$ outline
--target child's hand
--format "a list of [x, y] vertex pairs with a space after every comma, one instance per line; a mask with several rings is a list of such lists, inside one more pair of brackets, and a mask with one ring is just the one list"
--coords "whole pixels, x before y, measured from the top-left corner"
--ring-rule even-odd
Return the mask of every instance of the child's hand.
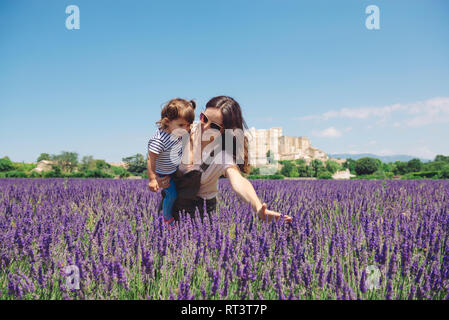
[[154, 192], [158, 192], [159, 188], [159, 187], [158, 183], [156, 179], [153, 179], [152, 181], [151, 179], [148, 185], [151, 191]]

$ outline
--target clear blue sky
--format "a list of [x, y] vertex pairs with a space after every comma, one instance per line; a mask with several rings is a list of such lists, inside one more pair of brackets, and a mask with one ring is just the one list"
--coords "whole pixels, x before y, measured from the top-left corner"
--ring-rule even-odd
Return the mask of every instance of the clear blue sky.
[[[148, 138], [154, 133], [162, 104], [173, 97], [194, 98], [202, 108], [212, 96], [223, 94], [234, 97], [241, 105], [248, 124], [257, 128], [282, 127], [285, 135], [309, 137], [313, 145], [328, 153], [345, 152], [371, 152], [381, 154], [408, 154], [429, 158], [437, 154], [449, 154], [449, 6], [448, 1], [312, 0], [204, 1], [0, 0], [0, 157], [7, 155], [14, 161], [33, 162], [43, 152], [54, 154], [71, 151], [109, 161], [119, 161], [126, 156], [146, 152]], [[80, 30], [67, 30], [65, 7], [74, 4], [80, 8]], [[380, 8], [380, 30], [367, 30], [365, 7], [373, 4]]]

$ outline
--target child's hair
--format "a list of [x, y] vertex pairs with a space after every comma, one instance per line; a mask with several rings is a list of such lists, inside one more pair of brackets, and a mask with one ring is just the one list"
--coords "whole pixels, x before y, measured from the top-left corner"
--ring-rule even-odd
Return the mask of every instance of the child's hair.
[[180, 118], [185, 120], [190, 124], [194, 122], [195, 115], [194, 111], [196, 107], [196, 104], [194, 100], [189, 101], [184, 99], [179, 98], [175, 98], [166, 103], [166, 105], [162, 108], [161, 115], [161, 119], [155, 123], [158, 124], [160, 128], [164, 129], [167, 128], [169, 122], [176, 119]]

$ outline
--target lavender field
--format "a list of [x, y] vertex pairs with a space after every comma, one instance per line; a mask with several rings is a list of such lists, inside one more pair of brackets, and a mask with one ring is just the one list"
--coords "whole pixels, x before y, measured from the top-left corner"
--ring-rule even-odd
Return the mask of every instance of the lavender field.
[[[272, 209], [293, 216], [293, 224], [278, 222], [270, 224], [259, 221], [246, 205], [237, 199], [227, 180], [221, 180], [217, 213], [203, 222], [186, 217], [173, 229], [166, 228], [156, 210], [161, 195], [149, 192], [146, 180], [29, 179], [0, 179], [0, 299], [449, 299], [449, 181], [438, 180], [334, 181], [266, 181], [258, 180], [252, 181], [257, 193]], [[79, 288], [69, 288], [67, 266], [79, 270]]]

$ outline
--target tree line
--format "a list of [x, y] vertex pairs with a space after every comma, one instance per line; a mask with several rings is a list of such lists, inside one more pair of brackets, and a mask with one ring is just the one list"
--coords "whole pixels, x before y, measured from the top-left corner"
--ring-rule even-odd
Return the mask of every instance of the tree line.
[[[352, 179], [391, 179], [395, 178], [408, 179], [449, 179], [449, 156], [437, 155], [433, 161], [423, 162], [417, 158], [412, 159], [408, 161], [398, 161], [385, 163], [378, 159], [370, 157], [366, 157], [356, 160], [348, 158], [341, 164], [333, 160], [322, 161], [318, 159], [313, 160], [308, 164], [304, 159], [292, 160], [283, 160], [279, 161], [281, 168], [272, 177], [279, 179], [286, 177], [308, 177], [322, 179], [332, 179], [332, 175], [338, 171], [349, 169], [350, 173], [356, 176]], [[248, 177], [253, 179], [258, 178], [267, 178], [260, 175], [260, 168], [252, 168]], [[267, 151], [267, 162], [270, 164], [274, 163], [271, 152]]]
[[[41, 153], [37, 159], [37, 163], [28, 163], [12, 162], [7, 156], [0, 159], [0, 178], [94, 178], [126, 178], [132, 176], [139, 176], [146, 179], [147, 160], [142, 154], [138, 154], [121, 159], [125, 164], [125, 168], [118, 166], [114, 166], [101, 159], [94, 159], [92, 155], [83, 156], [80, 160], [78, 153], [74, 152], [63, 151], [59, 154], [55, 154]], [[38, 172], [34, 171], [38, 163], [43, 160], [50, 161], [50, 170], [43, 172]]]
[[[409, 161], [400, 161], [385, 163], [378, 159], [369, 157], [362, 158], [357, 160], [347, 159], [341, 164], [333, 160], [322, 161], [314, 158], [309, 164], [304, 159], [279, 161], [281, 168], [271, 175], [261, 174], [261, 169], [253, 167], [247, 178], [252, 179], [282, 179], [286, 177], [306, 177], [322, 179], [332, 179], [332, 175], [338, 171], [349, 169], [350, 173], [355, 175], [355, 179], [390, 179], [394, 178], [411, 179], [449, 179], [449, 156], [437, 155], [433, 161], [424, 162], [416, 158]], [[126, 178], [132, 176], [147, 178], [147, 157], [139, 153], [121, 159], [125, 164], [125, 168], [111, 165], [104, 160], [96, 159], [91, 155], [83, 156], [80, 160], [78, 153], [74, 152], [63, 151], [59, 154], [40, 153], [37, 162], [44, 160], [51, 161], [51, 170], [44, 172], [32, 171], [37, 167], [36, 163], [12, 162], [7, 156], [0, 159], [0, 178], [55, 178], [59, 177], [70, 178]], [[268, 151], [266, 155], [268, 164], [275, 164], [273, 152]]]

